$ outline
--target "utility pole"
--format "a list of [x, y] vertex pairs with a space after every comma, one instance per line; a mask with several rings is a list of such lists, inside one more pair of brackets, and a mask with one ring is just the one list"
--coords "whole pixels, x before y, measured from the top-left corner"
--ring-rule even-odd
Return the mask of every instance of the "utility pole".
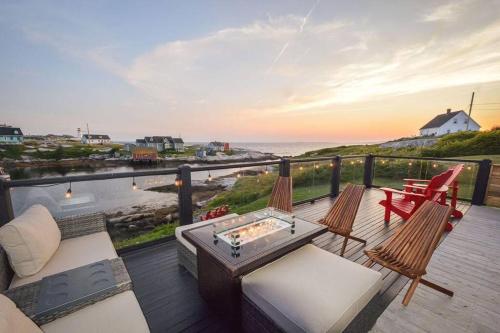
[[471, 118], [471, 113], [473, 105], [474, 98], [475, 92], [472, 92], [471, 102], [470, 103], [468, 117], [466, 129], [467, 132], [469, 129], [469, 125]]

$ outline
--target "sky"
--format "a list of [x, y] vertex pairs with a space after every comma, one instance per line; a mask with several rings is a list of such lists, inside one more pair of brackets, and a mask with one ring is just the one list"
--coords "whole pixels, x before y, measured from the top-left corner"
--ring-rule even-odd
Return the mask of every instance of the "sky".
[[472, 91], [476, 93], [472, 116], [485, 130], [500, 124], [500, 0], [410, 1], [330, 1], [326, 0], [274, 1], [129, 1], [125, 0], [79, 1], [2, 1], [0, 5], [0, 122], [21, 127], [25, 134], [76, 134], [76, 129], [89, 125], [91, 133], [108, 134], [115, 140], [130, 140], [152, 135], [182, 136], [185, 141], [282, 142], [341, 142], [374, 141], [416, 135], [420, 127], [447, 108], [468, 110]]

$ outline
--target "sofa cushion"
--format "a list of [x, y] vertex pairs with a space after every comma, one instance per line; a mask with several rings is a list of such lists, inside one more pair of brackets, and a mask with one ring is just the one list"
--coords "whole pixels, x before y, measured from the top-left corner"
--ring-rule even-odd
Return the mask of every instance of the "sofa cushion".
[[101, 301], [46, 324], [41, 326], [42, 330], [46, 333], [63, 333], [74, 332], [97, 333], [115, 333], [132, 332], [136, 333], [149, 332], [149, 328], [133, 291], [126, 291]]
[[26, 277], [37, 273], [42, 269], [55, 253], [59, 245], [61, 238], [61, 234], [57, 224], [47, 209], [43, 206], [38, 204], [32, 206], [22, 214], [10, 222], [0, 228], [0, 243], [7, 253], [11, 265], [16, 274], [20, 277]]
[[287, 332], [342, 332], [357, 314], [363, 309], [382, 286], [382, 277], [380, 272], [375, 271], [309, 244], [243, 277], [242, 282], [243, 294], [264, 312], [280, 327]]
[[103, 260], [118, 258], [110, 238], [107, 232], [100, 232], [92, 234], [63, 240], [56, 252], [48, 263], [44, 266], [42, 270], [31, 276], [22, 278], [18, 276], [14, 276], [10, 286], [12, 288], [40, 280], [44, 277]]
[[38, 326], [20, 310], [16, 306], [9, 298], [1, 294], [0, 295], [0, 332], [32, 333], [43, 333]]
[[175, 234], [176, 238], [179, 242], [193, 253], [196, 254], [196, 248], [188, 241], [181, 235], [183, 231], [211, 224], [211, 223], [218, 222], [238, 216], [239, 215], [235, 213], [231, 213], [223, 216], [205, 221], [195, 223], [178, 227], [175, 230]]

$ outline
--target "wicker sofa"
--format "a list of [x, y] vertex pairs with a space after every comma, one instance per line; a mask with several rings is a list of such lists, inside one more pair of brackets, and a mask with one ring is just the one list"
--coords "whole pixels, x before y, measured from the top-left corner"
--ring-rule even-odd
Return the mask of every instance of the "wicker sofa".
[[[13, 270], [10, 264], [7, 251], [0, 246], [0, 330], [5, 329], [23, 332], [37, 332], [37, 329], [46, 332], [121, 332], [125, 331], [144, 332], [149, 332], [149, 328], [132, 289], [132, 284], [124, 263], [117, 255], [106, 229], [104, 214], [93, 214], [91, 215], [70, 217], [56, 220], [61, 236], [57, 249], [46, 264], [36, 273], [29, 276], [19, 277]], [[103, 293], [89, 297], [83, 302], [66, 306], [53, 313], [41, 315], [35, 311], [40, 295], [41, 283], [43, 278], [98, 262], [109, 260], [116, 283], [115, 287]], [[7, 326], [2, 328], [2, 323]]]

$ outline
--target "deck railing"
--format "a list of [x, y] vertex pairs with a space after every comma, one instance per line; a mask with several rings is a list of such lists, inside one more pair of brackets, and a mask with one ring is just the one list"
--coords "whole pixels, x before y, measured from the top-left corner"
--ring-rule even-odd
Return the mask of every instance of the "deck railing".
[[[55, 177], [34, 179], [12, 180], [0, 179], [0, 225], [6, 223], [14, 218], [14, 214], [10, 191], [14, 188], [35, 186], [126, 178], [136, 178], [150, 176], [177, 175], [178, 183], [178, 195], [179, 217], [181, 225], [193, 223], [192, 181], [191, 176], [193, 172], [211, 171], [225, 169], [236, 169], [256, 167], [278, 167], [280, 175], [291, 175], [291, 168], [295, 165], [313, 165], [313, 169], [323, 162], [323, 169], [327, 166], [331, 167], [329, 190], [319, 195], [294, 202], [296, 204], [311, 202], [320, 198], [337, 196], [341, 188], [342, 183], [351, 182], [360, 182], [369, 188], [383, 186], [387, 184], [377, 184], [377, 172], [388, 172], [392, 170], [387, 166], [393, 161], [408, 161], [408, 175], [411, 176], [414, 168], [413, 163], [420, 163], [420, 173], [415, 174], [422, 176], [423, 164], [427, 163], [426, 174], [430, 164], [438, 171], [439, 167], [444, 168], [447, 163], [466, 163], [471, 166], [470, 187], [471, 195], [469, 199], [474, 205], [483, 205], [485, 197], [491, 164], [490, 160], [475, 160], [395, 156], [373, 155], [361, 155], [339, 156], [295, 159], [285, 158], [278, 160], [196, 166], [182, 165], [177, 168], [147, 170], [143, 171]], [[393, 162], [392, 167], [401, 171], [403, 163], [399, 162]], [[436, 163], [442, 163], [442, 166], [436, 167]], [[403, 179], [398, 179], [399, 183]]]

